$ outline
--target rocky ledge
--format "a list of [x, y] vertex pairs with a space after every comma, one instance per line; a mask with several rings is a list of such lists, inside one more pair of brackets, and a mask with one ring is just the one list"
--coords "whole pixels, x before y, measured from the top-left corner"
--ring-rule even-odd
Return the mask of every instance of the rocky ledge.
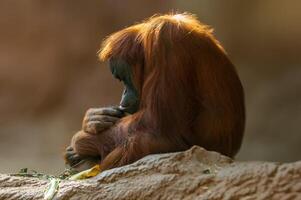
[[[105, 171], [93, 178], [85, 180], [77, 181], [64, 180], [59, 183], [59, 188], [54, 199], [107, 199], [111, 200], [140, 199], [168, 199], [173, 200], [182, 199], [187, 200], [194, 199], [203, 200], [240, 199], [244, 200], [259, 199], [274, 199], [278, 200], [301, 199], [301, 161], [292, 163], [254, 162], [237, 162], [216, 152], [211, 152], [199, 147], [195, 146], [184, 152], [150, 155], [130, 165]], [[49, 181], [33, 178], [28, 178], [12, 176], [0, 174], [0, 199], [43, 199], [45, 190], [49, 186]]]

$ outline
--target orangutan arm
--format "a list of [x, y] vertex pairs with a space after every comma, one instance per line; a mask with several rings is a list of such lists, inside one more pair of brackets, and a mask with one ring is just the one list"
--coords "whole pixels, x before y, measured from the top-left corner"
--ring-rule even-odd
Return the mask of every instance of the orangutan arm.
[[[122, 121], [110, 128], [100, 134], [92, 134], [81, 131], [75, 134], [72, 139], [71, 146], [73, 150], [73, 156], [76, 158], [86, 159], [87, 158], [99, 157], [99, 162], [101, 162], [101, 166], [102, 170], [110, 169], [132, 163], [147, 155], [151, 154], [160, 153], [170, 152], [179, 150], [176, 145], [174, 145], [167, 140], [162, 137], [156, 137], [152, 134], [143, 132], [131, 132], [129, 135], [127, 127], [128, 123], [126, 121]], [[76, 162], [72, 158], [68, 160], [69, 159], [65, 156], [67, 163], [71, 164]]]

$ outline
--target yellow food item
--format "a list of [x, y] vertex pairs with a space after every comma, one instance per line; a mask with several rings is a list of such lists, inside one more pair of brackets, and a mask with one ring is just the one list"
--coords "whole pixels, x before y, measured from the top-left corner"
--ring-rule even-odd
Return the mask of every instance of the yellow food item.
[[89, 178], [93, 177], [97, 175], [101, 172], [101, 168], [99, 164], [87, 170], [85, 170], [74, 175], [69, 178], [69, 180], [80, 180]]

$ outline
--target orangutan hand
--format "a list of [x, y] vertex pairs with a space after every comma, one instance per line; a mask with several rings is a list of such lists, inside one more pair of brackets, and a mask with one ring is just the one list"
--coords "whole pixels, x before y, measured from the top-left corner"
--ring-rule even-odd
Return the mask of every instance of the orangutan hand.
[[97, 134], [109, 128], [115, 124], [120, 118], [124, 116], [124, 114], [121, 110], [116, 107], [105, 107], [103, 108], [92, 108], [87, 111], [84, 118], [82, 126], [83, 131], [93, 134]]

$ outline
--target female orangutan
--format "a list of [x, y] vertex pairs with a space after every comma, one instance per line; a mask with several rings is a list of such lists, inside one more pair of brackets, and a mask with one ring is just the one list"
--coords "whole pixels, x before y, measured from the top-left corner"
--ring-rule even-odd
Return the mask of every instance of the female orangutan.
[[79, 161], [91, 158], [100, 163], [103, 170], [129, 164], [149, 154], [182, 151], [196, 145], [233, 157], [241, 147], [245, 121], [245, 113], [243, 89], [235, 68], [218, 42], [214, 37], [210, 28], [200, 22], [192, 15], [184, 13], [154, 16], [140, 24], [129, 27], [113, 34], [105, 40], [99, 54], [101, 61], [108, 60], [113, 76], [124, 83], [125, 88], [119, 107], [110, 107], [89, 109], [83, 121], [83, 129], [73, 136], [71, 146], [67, 148], [65, 156], [67, 163], [74, 167]]

